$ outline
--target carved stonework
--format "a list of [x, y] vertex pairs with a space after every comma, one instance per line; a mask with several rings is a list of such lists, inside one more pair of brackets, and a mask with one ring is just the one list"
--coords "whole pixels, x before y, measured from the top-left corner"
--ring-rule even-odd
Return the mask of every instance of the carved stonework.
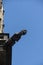
[[9, 39], [9, 34], [7, 33], [3, 33], [4, 23], [3, 21], [4, 13], [2, 2], [2, 0], [0, 0], [0, 65], [11, 65], [11, 62], [12, 58], [11, 60], [12, 56], [12, 47], [15, 43], [17, 41], [21, 38], [21, 36], [26, 34], [27, 31], [26, 30], [22, 30], [21, 32], [15, 34], [10, 38]]

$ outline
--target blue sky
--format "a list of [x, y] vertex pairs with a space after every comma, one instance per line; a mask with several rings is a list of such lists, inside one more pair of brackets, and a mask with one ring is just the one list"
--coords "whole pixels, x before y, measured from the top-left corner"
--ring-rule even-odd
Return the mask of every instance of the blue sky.
[[17, 43], [12, 47], [12, 65], [43, 65], [43, 0], [8, 0], [10, 1], [6, 0], [7, 1], [3, 0], [4, 6], [5, 11], [4, 20], [5, 25], [4, 32], [8, 32], [10, 35], [11, 36], [16, 32], [18, 32], [22, 30], [22, 29], [26, 29], [28, 31], [26, 35], [19, 40], [19, 42], [15, 42]]

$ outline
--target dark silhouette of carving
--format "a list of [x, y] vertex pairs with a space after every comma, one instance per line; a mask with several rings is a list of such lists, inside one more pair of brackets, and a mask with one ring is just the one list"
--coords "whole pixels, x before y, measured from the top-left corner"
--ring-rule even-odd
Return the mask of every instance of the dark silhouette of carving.
[[4, 46], [11, 46], [16, 43], [15, 42], [15, 41], [19, 41], [19, 40], [23, 34], [24, 35], [25, 35], [27, 31], [26, 30], [22, 30], [21, 32], [15, 34], [7, 41], [6, 41]]
[[23, 34], [24, 35], [25, 35], [27, 31], [26, 30], [22, 30], [21, 32], [14, 34], [10, 39], [9, 37], [8, 41], [5, 41], [3, 45], [0, 45], [0, 65], [11, 65], [12, 52], [12, 47], [15, 43], [15, 41], [19, 41], [19, 40]]

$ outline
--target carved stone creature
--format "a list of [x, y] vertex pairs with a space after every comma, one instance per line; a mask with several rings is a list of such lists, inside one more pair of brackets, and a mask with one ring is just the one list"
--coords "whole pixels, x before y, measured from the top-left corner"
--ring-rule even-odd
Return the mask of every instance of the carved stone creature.
[[0, 65], [11, 65], [12, 52], [12, 47], [15, 43], [15, 41], [19, 41], [19, 40], [23, 34], [24, 35], [25, 35], [27, 31], [26, 30], [22, 30], [21, 32], [14, 34], [11, 38], [7, 39], [9, 40], [2, 43], [4, 44], [0, 45]]

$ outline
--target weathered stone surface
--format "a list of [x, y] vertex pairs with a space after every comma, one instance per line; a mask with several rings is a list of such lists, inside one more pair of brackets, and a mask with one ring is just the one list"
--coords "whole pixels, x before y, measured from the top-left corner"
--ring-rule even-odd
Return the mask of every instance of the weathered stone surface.
[[0, 51], [0, 65], [6, 65], [6, 51], [2, 50], [4, 51]]

